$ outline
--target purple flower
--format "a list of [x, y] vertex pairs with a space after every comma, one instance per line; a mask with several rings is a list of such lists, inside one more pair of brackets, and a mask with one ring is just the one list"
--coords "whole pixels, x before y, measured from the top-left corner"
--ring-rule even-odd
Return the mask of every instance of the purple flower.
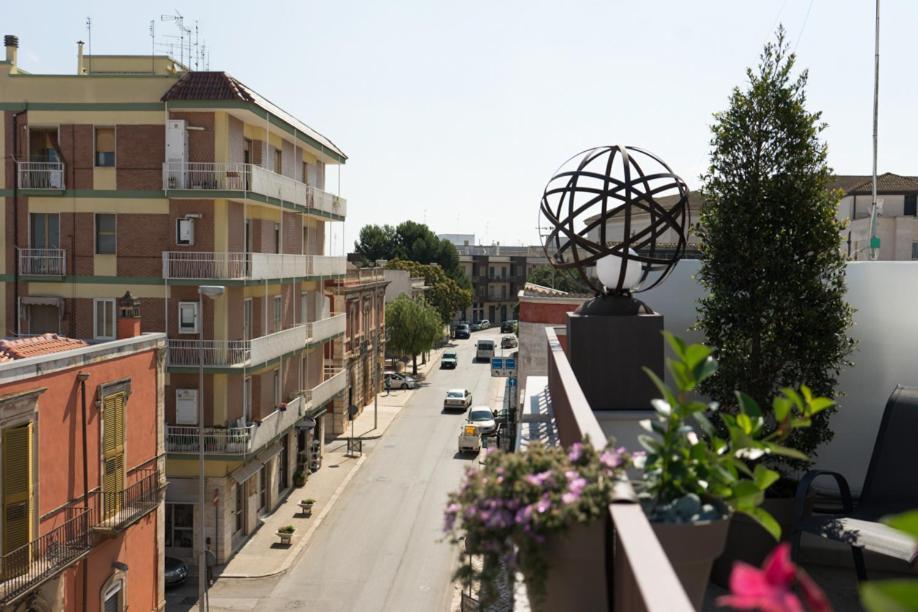
[[579, 478], [580, 476], [579, 472], [578, 472], [574, 470], [569, 470], [565, 472], [565, 476], [568, 481], [572, 481]]
[[520, 525], [527, 525], [531, 521], [532, 517], [532, 505], [527, 505], [517, 511], [515, 517], [515, 522]]
[[549, 470], [534, 474], [525, 475], [524, 480], [528, 483], [537, 487], [543, 487], [546, 482], [551, 479], [553, 473]]
[[622, 458], [625, 452], [626, 452], [624, 448], [619, 448], [617, 449], [604, 451], [600, 456], [600, 463], [607, 469], [612, 470], [622, 465]]
[[544, 513], [548, 511], [551, 507], [551, 503], [550, 499], [547, 495], [543, 495], [537, 504], [536, 509], [538, 513]]
[[562, 502], [567, 505], [572, 505], [579, 501], [581, 496], [579, 492], [573, 492], [569, 491], [562, 494]]
[[580, 442], [576, 442], [572, 445], [568, 455], [569, 460], [573, 462], [579, 461], [582, 455], [583, 446]]

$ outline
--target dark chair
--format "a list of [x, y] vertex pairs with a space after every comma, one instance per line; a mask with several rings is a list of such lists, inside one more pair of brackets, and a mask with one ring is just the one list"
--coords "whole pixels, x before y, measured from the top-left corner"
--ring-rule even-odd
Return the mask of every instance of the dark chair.
[[[796, 491], [793, 527], [791, 535], [792, 555], [795, 561], [799, 553], [801, 534], [804, 532], [850, 544], [859, 581], [867, 579], [863, 549], [900, 559], [914, 566], [918, 560], [918, 541], [879, 522], [882, 517], [918, 508], [918, 387], [896, 386], [886, 405], [858, 503], [853, 503], [849, 486], [844, 476], [836, 472], [817, 470], [808, 472], [801, 480]], [[807, 509], [807, 498], [812, 483], [821, 476], [830, 476], [836, 481], [842, 501], [842, 514], [810, 513]]]

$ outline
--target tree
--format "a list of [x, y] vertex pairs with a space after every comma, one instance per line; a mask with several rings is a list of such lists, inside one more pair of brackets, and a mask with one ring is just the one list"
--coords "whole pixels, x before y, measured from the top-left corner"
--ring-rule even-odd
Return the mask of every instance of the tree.
[[386, 318], [387, 342], [390, 349], [400, 355], [411, 355], [413, 362], [413, 373], [417, 375], [417, 355], [431, 349], [437, 341], [441, 338], [443, 327], [437, 312], [423, 299], [413, 299], [406, 295], [401, 295], [386, 306]]
[[395, 227], [388, 225], [379, 226], [375, 225], [364, 226], [360, 232], [359, 239], [355, 244], [354, 251], [366, 261], [371, 262], [381, 259], [389, 260], [398, 259], [417, 262], [423, 264], [438, 264], [448, 275], [458, 282], [465, 278], [459, 263], [458, 253], [454, 245], [446, 240], [441, 240], [426, 225], [406, 220]]
[[393, 252], [396, 239], [396, 229], [389, 225], [378, 226], [376, 225], [367, 225], [360, 230], [359, 239], [355, 244], [355, 252], [359, 255], [366, 261], [371, 262], [381, 259], [389, 259], [393, 257]]
[[527, 275], [527, 281], [536, 284], [571, 293], [585, 293], [590, 294], [595, 293], [581, 278], [565, 271], [556, 269], [552, 266], [547, 264], [534, 267]]
[[450, 322], [458, 311], [466, 309], [472, 303], [472, 293], [470, 289], [463, 287], [455, 280], [447, 275], [438, 265], [430, 264], [426, 265], [411, 261], [397, 259], [389, 262], [386, 267], [390, 269], [407, 270], [411, 276], [423, 277], [428, 288], [425, 293], [425, 298], [429, 304], [435, 308], [443, 325]]
[[[826, 145], [818, 138], [825, 126], [818, 112], [809, 112], [805, 106], [806, 71], [792, 78], [795, 56], [789, 52], [783, 28], [779, 28], [776, 42], [765, 45], [757, 70], [747, 69], [748, 87], [733, 89], [728, 109], [715, 114], [710, 165], [703, 179], [704, 206], [697, 230], [702, 243], [699, 279], [709, 294], [700, 302], [698, 328], [704, 332], [720, 365], [716, 374], [704, 382], [703, 391], [727, 410], [736, 411], [735, 390], [741, 388], [759, 402], [766, 414], [771, 409], [763, 403], [784, 388], [806, 384], [815, 396], [834, 397], [837, 378], [854, 344], [848, 334], [853, 311], [845, 302], [845, 261], [840, 249], [840, 223], [835, 219], [839, 195], [829, 190], [830, 171], [826, 162]], [[833, 409], [816, 414], [811, 427], [793, 432], [789, 445], [809, 456], [834, 436], [828, 425]]]

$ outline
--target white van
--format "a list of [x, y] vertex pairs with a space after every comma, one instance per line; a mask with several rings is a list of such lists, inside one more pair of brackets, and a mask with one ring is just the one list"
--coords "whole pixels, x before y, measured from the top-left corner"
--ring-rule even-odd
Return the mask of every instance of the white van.
[[490, 362], [491, 358], [495, 356], [495, 344], [494, 340], [488, 339], [481, 339], [477, 341], [476, 348], [476, 360], [482, 360]]

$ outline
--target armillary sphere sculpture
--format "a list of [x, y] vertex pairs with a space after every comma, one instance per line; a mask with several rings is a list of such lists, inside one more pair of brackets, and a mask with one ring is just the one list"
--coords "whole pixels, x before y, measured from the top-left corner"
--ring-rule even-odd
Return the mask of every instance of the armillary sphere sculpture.
[[[598, 295], [580, 311], [585, 314], [634, 314], [643, 304], [632, 298], [632, 294], [650, 289], [664, 280], [684, 253], [686, 245], [685, 231], [688, 224], [688, 187], [659, 157], [633, 146], [614, 145], [588, 149], [568, 159], [546, 185], [540, 207], [540, 226], [549, 230], [543, 241], [543, 248], [551, 265], [562, 271], [575, 271]], [[595, 268], [595, 274], [588, 273], [588, 268]]]

